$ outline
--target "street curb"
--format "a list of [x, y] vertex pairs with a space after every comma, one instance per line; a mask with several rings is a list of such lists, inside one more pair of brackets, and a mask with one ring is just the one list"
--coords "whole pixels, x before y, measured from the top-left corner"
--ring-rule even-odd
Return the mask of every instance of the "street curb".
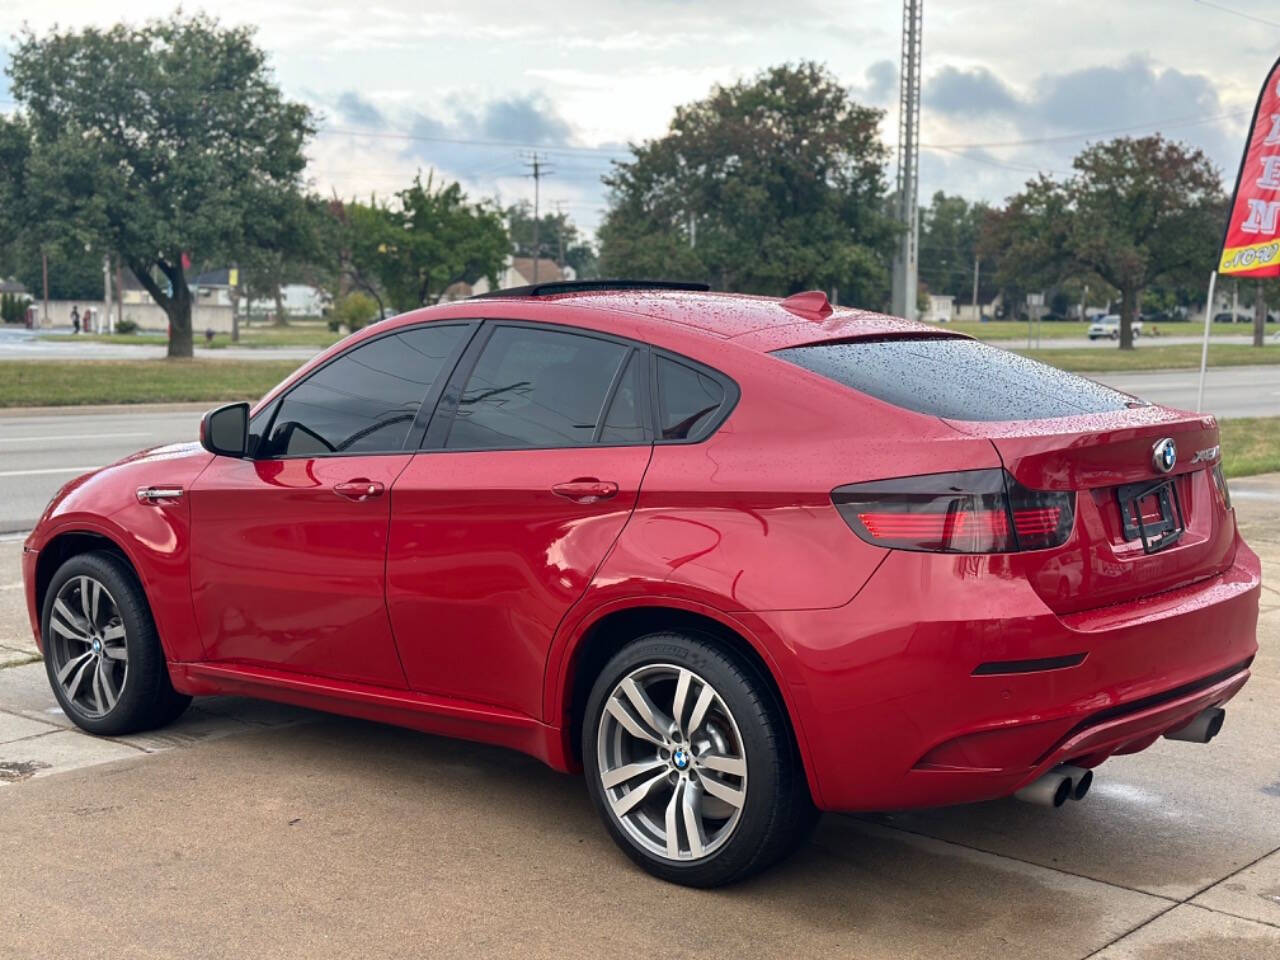
[[185, 402], [83, 405], [11, 407], [0, 408], [0, 419], [6, 418], [127, 413], [140, 412], [166, 413], [171, 412], [204, 412], [218, 405], [219, 401], [213, 400], [205, 402]]

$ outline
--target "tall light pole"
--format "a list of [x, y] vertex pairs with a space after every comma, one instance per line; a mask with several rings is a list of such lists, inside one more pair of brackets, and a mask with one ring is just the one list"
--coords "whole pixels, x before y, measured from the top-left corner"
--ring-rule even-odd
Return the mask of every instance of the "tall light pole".
[[892, 313], [915, 320], [917, 313], [918, 263], [918, 176], [921, 54], [922, 50], [922, 14], [923, 0], [904, 0], [901, 61], [897, 182], [898, 219], [903, 229], [893, 264], [892, 287]]

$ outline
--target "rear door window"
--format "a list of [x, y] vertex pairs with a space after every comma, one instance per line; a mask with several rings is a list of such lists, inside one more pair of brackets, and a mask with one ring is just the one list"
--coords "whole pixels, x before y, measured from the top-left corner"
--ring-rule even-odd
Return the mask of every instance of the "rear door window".
[[978, 421], [1045, 419], [1119, 410], [1142, 402], [1101, 384], [976, 340], [957, 338], [906, 338], [817, 344], [775, 351], [773, 355], [900, 408], [948, 419]]
[[[608, 395], [623, 362], [631, 352], [630, 347], [611, 340], [554, 331], [512, 326], [497, 328], [487, 342], [463, 390], [445, 445], [449, 449], [507, 449], [567, 447], [593, 443]], [[619, 407], [617, 427], [626, 428], [626, 415]]]

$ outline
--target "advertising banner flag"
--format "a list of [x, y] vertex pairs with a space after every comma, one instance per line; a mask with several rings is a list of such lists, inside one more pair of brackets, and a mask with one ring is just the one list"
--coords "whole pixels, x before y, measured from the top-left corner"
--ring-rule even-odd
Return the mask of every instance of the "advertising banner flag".
[[1233, 195], [1218, 270], [1222, 275], [1265, 277], [1280, 275], [1280, 60], [1276, 61], [1268, 75], [1256, 105]]

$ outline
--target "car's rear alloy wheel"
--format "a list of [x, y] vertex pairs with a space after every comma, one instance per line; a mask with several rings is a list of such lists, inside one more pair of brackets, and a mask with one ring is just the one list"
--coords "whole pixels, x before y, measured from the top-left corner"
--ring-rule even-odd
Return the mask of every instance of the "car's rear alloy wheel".
[[85, 574], [67, 580], [54, 597], [50, 621], [49, 654], [56, 681], [65, 697], [89, 718], [98, 719], [109, 713], [119, 699], [128, 675], [128, 652], [125, 629], [117, 604], [108, 589], [98, 580]]
[[675, 861], [698, 859], [715, 852], [730, 838], [739, 820], [746, 797], [747, 766], [739, 727], [719, 694], [710, 683], [687, 668], [671, 664], [653, 664], [634, 669], [617, 684], [607, 700], [597, 736], [598, 767], [602, 785], [614, 814], [632, 839], [656, 855]]
[[779, 696], [759, 669], [714, 638], [700, 634], [665, 632], [647, 635], [627, 645], [606, 664], [595, 681], [585, 709], [582, 749], [590, 793], [613, 838], [632, 859], [658, 877], [687, 885], [709, 887], [740, 880], [782, 858], [800, 842], [817, 818]]
[[117, 735], [154, 728], [171, 722], [184, 711], [191, 698], [174, 691], [146, 595], [128, 562], [114, 553], [95, 551], [70, 557], [55, 572], [44, 596], [41, 633], [49, 681], [64, 713], [82, 729], [101, 735]]

